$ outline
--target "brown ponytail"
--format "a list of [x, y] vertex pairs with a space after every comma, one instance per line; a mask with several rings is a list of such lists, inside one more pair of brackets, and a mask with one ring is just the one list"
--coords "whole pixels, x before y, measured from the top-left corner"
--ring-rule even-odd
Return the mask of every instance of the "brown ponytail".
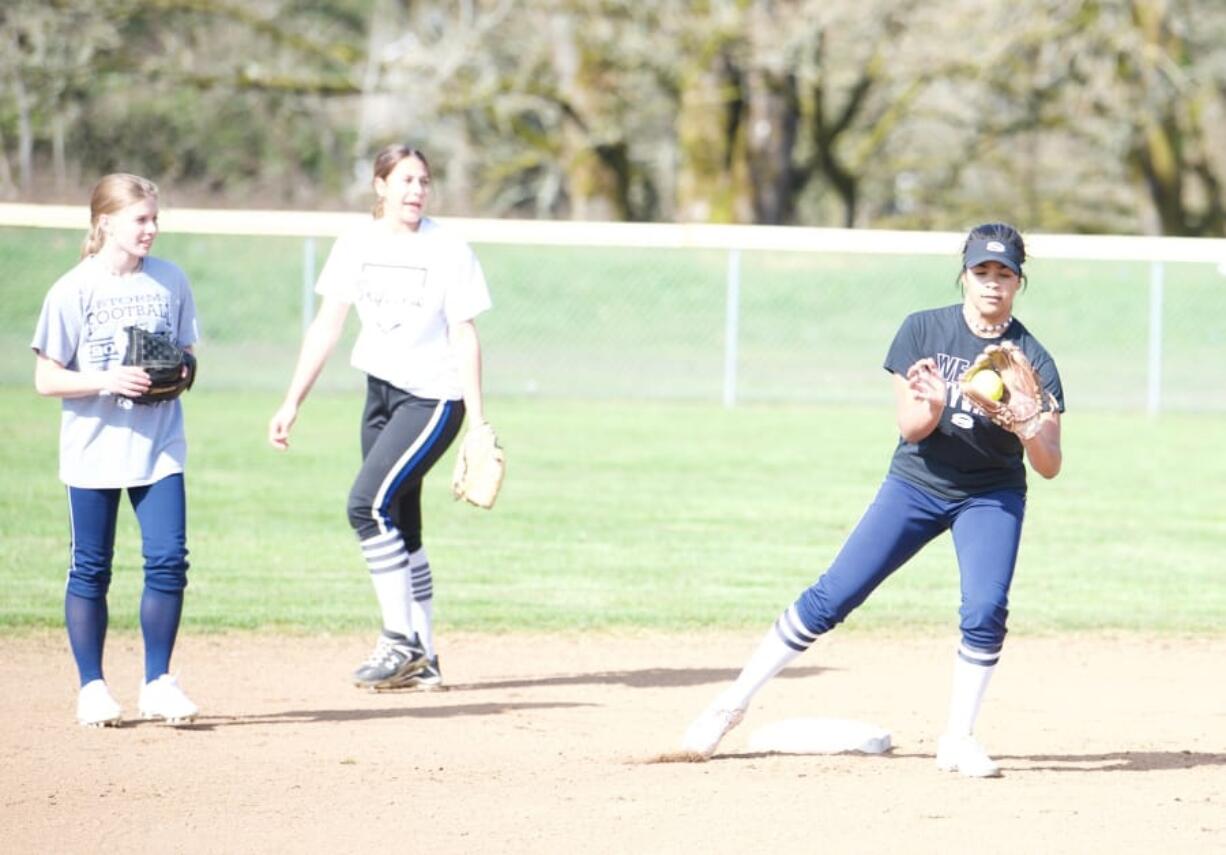
[[126, 173], [116, 173], [107, 175], [100, 179], [93, 189], [90, 202], [90, 229], [82, 245], [81, 258], [96, 254], [106, 241], [100, 220], [101, 216], [112, 214], [135, 203], [148, 199], [157, 199], [159, 190], [154, 183], [142, 177]]

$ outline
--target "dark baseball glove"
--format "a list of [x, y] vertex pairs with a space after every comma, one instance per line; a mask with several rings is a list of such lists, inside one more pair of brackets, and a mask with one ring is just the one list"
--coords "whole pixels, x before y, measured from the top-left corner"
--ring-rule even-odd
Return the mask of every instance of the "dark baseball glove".
[[[1026, 356], [1014, 343], [1007, 341], [999, 345], [988, 345], [960, 377], [961, 393], [997, 424], [1024, 439], [1031, 439], [1040, 429], [1040, 416], [1045, 412], [1056, 410], [1058, 405], [1054, 396], [1044, 390], [1039, 376]], [[995, 383], [974, 382], [976, 374], [993, 370], [1000, 378], [1001, 384], [994, 389]]]
[[136, 404], [153, 404], [174, 399], [191, 387], [195, 379], [197, 362], [193, 355], [179, 347], [167, 336], [151, 333], [137, 326], [125, 327], [128, 338], [123, 365], [143, 368], [150, 377], [151, 386], [145, 393], [132, 399]]

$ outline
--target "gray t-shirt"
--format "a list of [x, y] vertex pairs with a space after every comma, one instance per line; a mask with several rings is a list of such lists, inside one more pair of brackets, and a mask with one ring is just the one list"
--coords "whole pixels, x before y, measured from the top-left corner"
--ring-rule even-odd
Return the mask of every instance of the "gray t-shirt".
[[[46, 296], [31, 345], [34, 351], [72, 370], [106, 371], [121, 364], [126, 346], [125, 327], [134, 326], [172, 337], [181, 348], [195, 343], [199, 334], [193, 297], [186, 275], [175, 264], [149, 256], [138, 272], [120, 277], [111, 273], [93, 256], [85, 258], [56, 282]], [[183, 471], [187, 457], [182, 407], [179, 399], [145, 406], [117, 396], [103, 394], [62, 400], [59, 477], [67, 485], [86, 488], [114, 488], [146, 485]]]

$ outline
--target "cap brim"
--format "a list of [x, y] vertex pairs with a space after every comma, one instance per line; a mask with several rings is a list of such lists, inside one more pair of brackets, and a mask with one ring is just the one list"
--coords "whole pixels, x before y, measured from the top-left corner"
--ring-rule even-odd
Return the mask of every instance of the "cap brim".
[[1019, 264], [1007, 254], [985, 250], [969, 252], [964, 260], [964, 266], [969, 269], [990, 261], [995, 261], [1010, 269], [1017, 275], [1021, 276], [1021, 269]]

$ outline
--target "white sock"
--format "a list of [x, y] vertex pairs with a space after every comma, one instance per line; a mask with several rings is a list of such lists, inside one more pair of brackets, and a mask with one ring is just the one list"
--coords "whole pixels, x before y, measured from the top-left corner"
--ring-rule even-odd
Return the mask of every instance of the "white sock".
[[369, 570], [381, 612], [383, 628], [410, 637], [413, 631], [409, 598], [409, 559], [399, 532], [393, 531], [359, 543]]
[[754, 695], [772, 678], [803, 652], [785, 643], [778, 633], [776, 627], [772, 627], [763, 638], [733, 684], [718, 697], [716, 705], [724, 709], [746, 709]]
[[423, 547], [408, 554], [409, 566], [407, 592], [412, 623], [428, 658], [433, 659], [436, 654], [433, 633], [433, 618], [432, 575], [425, 549]]
[[950, 736], [968, 736], [972, 734], [984, 695], [995, 668], [995, 659], [1000, 654], [991, 654], [991, 664], [986, 665], [969, 661], [961, 655], [956, 656], [954, 668], [953, 681], [946, 734]]

